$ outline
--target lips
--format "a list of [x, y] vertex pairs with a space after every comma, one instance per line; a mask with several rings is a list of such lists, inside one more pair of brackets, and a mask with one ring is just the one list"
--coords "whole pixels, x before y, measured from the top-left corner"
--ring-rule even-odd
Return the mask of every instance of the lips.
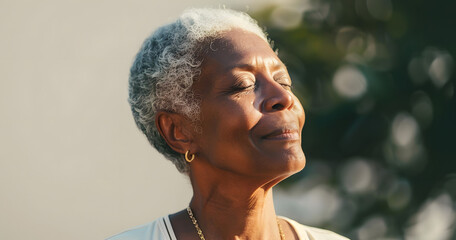
[[297, 128], [280, 128], [273, 131], [262, 137], [262, 139], [269, 140], [299, 140], [300, 136], [299, 132]]

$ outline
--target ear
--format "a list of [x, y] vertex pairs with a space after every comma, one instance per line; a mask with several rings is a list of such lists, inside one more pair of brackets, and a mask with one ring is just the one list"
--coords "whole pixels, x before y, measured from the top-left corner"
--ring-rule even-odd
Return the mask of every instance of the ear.
[[192, 148], [193, 139], [192, 138], [192, 133], [188, 131], [187, 125], [189, 125], [188, 121], [185, 117], [180, 114], [170, 112], [162, 111], [158, 111], [156, 114], [155, 123], [158, 130], [161, 135], [165, 140], [170, 147], [175, 151], [183, 154], [189, 150], [194, 153], [195, 152]]

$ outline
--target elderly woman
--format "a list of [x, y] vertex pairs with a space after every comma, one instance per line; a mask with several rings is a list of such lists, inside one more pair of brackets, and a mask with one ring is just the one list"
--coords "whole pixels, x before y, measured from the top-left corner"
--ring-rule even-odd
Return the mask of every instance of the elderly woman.
[[299, 101], [291, 91], [292, 82], [285, 66], [271, 48], [268, 39], [260, 27], [247, 14], [225, 9], [194, 9], [187, 11], [175, 22], [160, 28], [147, 39], [137, 55], [131, 70], [129, 100], [137, 125], [156, 149], [175, 164], [178, 170], [189, 176], [193, 189], [193, 196], [187, 209], [158, 219], [153, 222], [111, 237], [110, 240], [129, 239], [141, 240], [256, 239], [323, 239], [327, 240], [346, 239], [332, 232], [305, 226], [284, 217], [277, 217], [273, 206], [272, 187], [284, 179], [305, 168], [305, 157], [301, 147], [301, 132], [305, 118], [304, 111]]

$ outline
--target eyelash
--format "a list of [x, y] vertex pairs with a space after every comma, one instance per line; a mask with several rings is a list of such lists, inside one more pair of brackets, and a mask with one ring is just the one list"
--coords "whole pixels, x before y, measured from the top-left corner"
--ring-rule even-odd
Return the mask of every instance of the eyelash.
[[284, 75], [281, 76], [275, 80], [277, 82], [282, 86], [288, 90], [291, 90], [292, 88], [292, 84], [290, 80], [290, 83], [286, 83], [280, 82], [281, 79], [287, 79], [287, 82], [288, 82], [288, 77]]
[[[238, 93], [249, 90], [253, 90], [255, 87], [255, 83], [250, 84], [247, 86], [242, 86], [245, 80], [240, 80], [239, 83], [234, 85], [230, 90], [230, 92], [234, 93]], [[288, 81], [288, 77], [286, 76], [281, 76], [277, 79], [274, 80], [279, 83], [284, 89], [288, 90], [292, 90], [292, 84], [290, 83], [281, 83], [280, 80], [283, 79], [287, 79]], [[251, 81], [249, 80], [248, 80], [246, 81]]]
[[[230, 92], [232, 92], [236, 93], [244, 91], [253, 87], [255, 87], [255, 82], [253, 81], [248, 77], [246, 77], [245, 75], [237, 78], [236, 84], [235, 84], [231, 87]], [[249, 84], [246, 84], [247, 83]]]
[[279, 84], [281, 85], [287, 90], [292, 90], [293, 86], [290, 84]]
[[242, 86], [242, 82], [241, 84], [237, 84], [232, 87], [231, 90], [232, 92], [236, 93], [244, 91], [253, 89], [255, 86], [255, 84], [251, 84], [247, 86]]

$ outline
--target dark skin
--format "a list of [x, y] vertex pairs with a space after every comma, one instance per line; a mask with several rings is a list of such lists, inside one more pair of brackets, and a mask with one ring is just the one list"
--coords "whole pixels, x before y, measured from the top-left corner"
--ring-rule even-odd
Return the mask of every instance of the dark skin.
[[[192, 88], [201, 101], [201, 118], [199, 122], [202, 131], [196, 131], [192, 121], [181, 114], [159, 111], [156, 117], [156, 126], [171, 148], [183, 155], [188, 149], [196, 158], [191, 162], [189, 175], [194, 193], [190, 205], [206, 239], [280, 239], [272, 195], [272, 187], [282, 180], [299, 171], [305, 166], [305, 157], [301, 147], [301, 132], [305, 118], [304, 111], [299, 101], [291, 91], [291, 81], [286, 68], [266, 42], [255, 34], [238, 29], [233, 29], [223, 34], [221, 38], [212, 42], [204, 56], [201, 75]], [[200, 239], [185, 209], [169, 217], [178, 240], [195, 240]], [[296, 233], [286, 221], [279, 220], [287, 239], [297, 239]]]

